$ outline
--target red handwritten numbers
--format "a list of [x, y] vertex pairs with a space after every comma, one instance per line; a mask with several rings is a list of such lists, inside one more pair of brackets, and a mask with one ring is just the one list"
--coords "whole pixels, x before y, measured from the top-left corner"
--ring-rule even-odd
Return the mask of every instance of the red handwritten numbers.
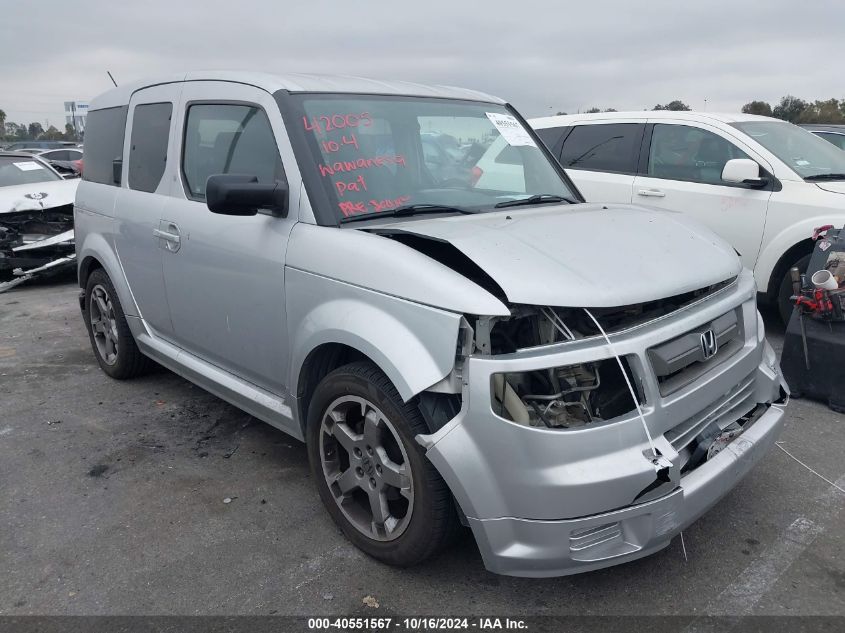
[[333, 153], [339, 151], [342, 146], [349, 145], [355, 147], [355, 149], [360, 149], [359, 147], [357, 138], [355, 134], [347, 135], [343, 135], [339, 142], [331, 140], [321, 141], [321, 146], [324, 152], [329, 153]]
[[361, 126], [368, 127], [372, 125], [372, 120], [368, 112], [363, 112], [359, 114], [335, 114], [328, 116], [325, 115], [313, 117], [309, 120], [308, 117], [303, 116], [303, 124], [305, 129], [321, 135], [333, 130], [338, 129], [355, 128]]

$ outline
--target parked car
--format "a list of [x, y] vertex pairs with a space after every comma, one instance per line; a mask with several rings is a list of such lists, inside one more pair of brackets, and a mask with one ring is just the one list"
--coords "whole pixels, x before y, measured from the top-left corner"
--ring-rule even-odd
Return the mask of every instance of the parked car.
[[25, 148], [32, 149], [51, 149], [68, 147], [72, 148], [77, 146], [77, 143], [72, 141], [39, 141], [31, 140], [29, 141], [20, 141], [8, 144], [4, 148], [5, 151], [18, 151]]
[[801, 128], [777, 119], [752, 115], [687, 112], [647, 112], [605, 113], [541, 118], [530, 121], [589, 201], [618, 202], [634, 201], [691, 215], [728, 240], [741, 255], [744, 265], [752, 269], [763, 299], [776, 302], [785, 322], [792, 312], [790, 269], [796, 266], [805, 271], [813, 245], [813, 228], [828, 224], [843, 225], [845, 216], [845, 155]]
[[506, 186], [517, 191], [525, 188], [524, 173], [519, 148], [508, 143], [503, 136], [499, 136], [478, 159], [472, 169], [475, 186], [484, 188], [488, 182], [500, 183], [500, 186]]
[[[194, 72], [113, 89], [92, 101], [87, 120], [85, 169], [76, 200], [80, 305], [96, 358], [104, 373], [120, 380], [138, 375], [154, 360], [307, 444], [311, 472], [326, 509], [353, 543], [379, 560], [398, 565], [417, 564], [447, 543], [460, 521], [471, 527], [487, 568], [499, 573], [536, 577], [573, 573], [620, 563], [658, 551], [734, 486], [772, 446], [783, 425], [783, 382], [756, 308], [754, 280], [728, 244], [686, 216], [625, 205], [584, 204], [579, 192], [516, 111], [501, 99], [470, 90], [344, 77]], [[421, 131], [431, 126], [463, 139], [505, 139], [521, 159], [522, 185], [487, 180], [483, 186], [426, 169]]]
[[82, 158], [77, 160], [69, 161], [62, 161], [56, 160], [48, 161], [50, 165], [64, 177], [67, 178], [78, 178], [81, 176], [83, 169], [83, 162]]
[[839, 148], [845, 150], [845, 125], [839, 124], [803, 124], [800, 126]]
[[83, 151], [81, 147], [69, 147], [58, 149], [26, 148], [17, 151], [28, 153], [37, 156], [43, 160], [47, 161], [52, 167], [64, 177], [80, 177], [83, 167]]
[[[0, 292], [11, 288], [39, 273], [53, 272], [74, 261], [73, 204], [78, 181], [67, 181], [47, 163], [31, 155], [13, 152], [0, 152]], [[17, 268], [21, 272], [12, 279], [7, 280]]]
[[40, 150], [37, 155], [44, 160], [53, 161], [62, 161], [69, 162], [81, 160], [83, 157], [83, 152], [82, 148], [71, 147], [67, 148], [44, 150]]

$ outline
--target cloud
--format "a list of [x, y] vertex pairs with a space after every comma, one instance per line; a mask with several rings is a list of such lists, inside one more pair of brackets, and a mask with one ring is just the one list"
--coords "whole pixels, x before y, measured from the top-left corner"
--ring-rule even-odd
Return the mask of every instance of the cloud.
[[788, 92], [806, 98], [845, 97], [836, 54], [845, 17], [845, 4], [834, 0], [816, 1], [811, 15], [782, 0], [714, 1], [696, 4], [662, 0], [645, 3], [604, 0], [581, 2], [502, 1], [472, 2], [433, 0], [412, 3], [377, 0], [290, 2], [274, 0], [150, 0], [127, 2], [92, 0], [30, 2], [6, 0], [0, 30], [2, 58], [0, 105], [12, 120], [62, 120], [62, 101], [90, 98], [110, 87], [106, 69], [122, 82], [196, 68], [239, 68], [276, 72], [341, 73], [458, 85], [487, 91], [508, 99], [528, 116], [595, 107], [642, 109], [677, 98], [702, 109], [735, 111], [752, 98], [774, 101]]

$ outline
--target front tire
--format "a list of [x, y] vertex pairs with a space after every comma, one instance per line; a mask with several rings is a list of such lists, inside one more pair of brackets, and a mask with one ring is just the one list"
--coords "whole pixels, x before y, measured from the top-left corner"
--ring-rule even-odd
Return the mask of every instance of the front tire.
[[800, 258], [787, 268], [779, 286], [777, 298], [777, 304], [778, 310], [784, 325], [788, 325], [793, 310], [794, 304], [789, 300], [793, 293], [791, 276], [790, 272], [793, 267], [797, 267], [803, 275], [807, 270], [811, 254], [807, 254]]
[[309, 462], [321, 498], [328, 511], [344, 533], [357, 547], [375, 558], [391, 565], [410, 566], [427, 559], [447, 544], [457, 530], [457, 518], [448, 488], [415, 439], [416, 434], [429, 432], [415, 404], [404, 403], [390, 380], [372, 362], [356, 362], [337, 369], [326, 376], [316, 388], [309, 406], [307, 434]]
[[103, 269], [97, 269], [91, 273], [86, 284], [83, 316], [95, 356], [102, 370], [111, 377], [117, 379], [128, 379], [146, 372], [153, 362], [141, 353], [130, 330], [117, 294], [111, 280]]

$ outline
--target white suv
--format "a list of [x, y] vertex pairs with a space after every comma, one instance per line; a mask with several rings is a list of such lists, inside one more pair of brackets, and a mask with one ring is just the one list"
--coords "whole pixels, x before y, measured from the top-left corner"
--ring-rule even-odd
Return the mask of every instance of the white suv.
[[530, 122], [589, 202], [636, 202], [692, 215], [729, 241], [738, 250], [746, 267], [753, 268], [758, 288], [769, 300], [777, 300], [784, 320], [791, 313], [789, 269], [794, 266], [805, 269], [812, 249], [813, 228], [827, 224], [841, 226], [845, 220], [845, 153], [805, 130], [784, 121], [755, 115], [647, 111], [643, 112], [584, 114], [534, 119]]

